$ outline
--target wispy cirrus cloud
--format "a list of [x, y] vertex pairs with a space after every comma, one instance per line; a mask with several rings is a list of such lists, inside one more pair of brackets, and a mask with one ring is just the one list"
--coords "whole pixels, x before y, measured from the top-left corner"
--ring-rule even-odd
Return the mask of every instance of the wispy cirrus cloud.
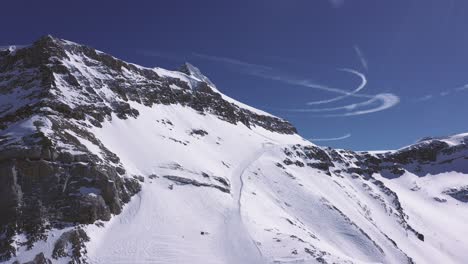
[[238, 66], [246, 68], [252, 71], [253, 72], [259, 72], [273, 70], [273, 68], [267, 66], [256, 64], [246, 62], [236, 59], [224, 57], [210, 55], [199, 53], [192, 53], [193, 56], [203, 59], [218, 62], [235, 66]]
[[468, 84], [466, 84], [460, 87], [455, 88], [456, 91], [468, 91]]
[[345, 69], [347, 68], [339, 70], [353, 74], [357, 76], [361, 79], [361, 84], [354, 90], [345, 94], [329, 99], [316, 101], [312, 101], [307, 103], [307, 105], [314, 105], [325, 104], [341, 100], [349, 96], [354, 96], [363, 89], [364, 89], [367, 84], [367, 79], [365, 75], [361, 73], [351, 69]]
[[[373, 97], [369, 100], [358, 104], [353, 104], [353, 109], [364, 106], [368, 106], [375, 103], [380, 105], [369, 109], [359, 110], [354, 111], [341, 114], [328, 114], [324, 116], [331, 117], [337, 117], [344, 116], [342, 117], [350, 116], [354, 116], [374, 113], [386, 110], [395, 106], [400, 102], [400, 98], [394, 94], [388, 93], [381, 93], [383, 94], [378, 94]], [[349, 105], [345, 107], [349, 107]]]
[[354, 45], [354, 49], [357, 55], [362, 67], [367, 71], [368, 71], [368, 63], [367, 59], [362, 51], [359, 47], [360, 46]]
[[308, 105], [317, 105], [329, 103], [337, 101], [345, 98], [350, 96], [361, 97], [366, 97], [363, 95], [356, 94], [366, 87], [367, 81], [366, 76], [361, 73], [351, 69], [343, 68], [345, 69], [338, 69], [338, 71], [346, 72], [355, 75], [361, 79], [361, 83], [356, 89], [352, 91], [348, 91], [316, 83], [310, 80], [306, 79], [299, 79], [282, 73], [267, 71], [252, 71], [248, 74], [262, 78], [281, 82], [292, 85], [321, 90], [324, 91], [339, 94], [339, 96], [333, 97], [329, 99], [320, 100], [316, 101], [312, 101], [305, 103]]
[[[359, 77], [361, 81], [357, 88], [350, 91], [338, 88], [332, 87], [317, 83], [307, 79], [300, 79], [276, 70], [271, 67], [243, 61], [237, 59], [196, 53], [192, 54], [199, 58], [224, 64], [242, 73], [269, 80], [281, 82], [287, 84], [325, 91], [339, 95], [329, 99], [307, 102], [306, 105], [310, 107], [291, 109], [276, 109], [281, 111], [310, 113], [337, 112], [337, 113], [322, 114], [321, 117], [336, 117], [343, 116], [343, 117], [369, 114], [382, 111], [388, 109], [397, 105], [400, 101], [399, 97], [390, 93], [384, 93], [373, 95], [360, 93], [367, 85], [367, 77], [362, 73], [352, 69], [339, 69], [339, 71], [350, 73]], [[311, 108], [311, 106], [321, 105], [341, 100], [348, 97], [352, 97], [366, 100], [357, 103], [328, 108]]]
[[458, 92], [468, 91], [468, 84], [465, 84], [465, 85], [450, 89], [445, 90], [437, 93], [433, 95], [434, 94], [428, 94], [414, 100], [417, 102], [422, 102], [437, 98], [438, 97], [445, 97], [454, 94]]
[[308, 140], [313, 142], [317, 142], [332, 141], [337, 141], [346, 139], [351, 137], [351, 134], [350, 133], [343, 135], [344, 136], [329, 138], [309, 138]]
[[[354, 90], [350, 92], [345, 90], [317, 84], [307, 80], [293, 79], [284, 76], [263, 74], [259, 76], [267, 79], [279, 81], [290, 84], [300, 86], [317, 89], [324, 91], [341, 94], [340, 96], [331, 99], [309, 102], [306, 104], [309, 105], [323, 104], [340, 100], [350, 96], [352, 97], [363, 98], [368, 100], [358, 103], [350, 104], [342, 106], [329, 108], [310, 108], [288, 109], [278, 109], [280, 110], [290, 112], [296, 112], [309, 113], [313, 112], [318, 113], [322, 112], [343, 111], [349, 111], [345, 113], [329, 114], [320, 115], [323, 117], [341, 117], [363, 115], [383, 111], [397, 105], [400, 101], [399, 97], [390, 93], [384, 93], [375, 95], [361, 94], [357, 93], [364, 88], [367, 83], [366, 77], [361, 73], [351, 70], [350, 71], [360, 75], [362, 79], [361, 84]], [[368, 109], [360, 109], [364, 107], [371, 107]]]
[[439, 94], [442, 96], [446, 96], [455, 92], [459, 92], [468, 91], [468, 84], [464, 84], [464, 85], [451, 89], [444, 91], [443, 91]]
[[[306, 79], [300, 79], [283, 73], [267, 71], [256, 71], [248, 73], [251, 75], [256, 76], [265, 79], [269, 80], [278, 81], [287, 84], [320, 90], [333, 93], [341, 94], [340, 98], [343, 98], [347, 96], [356, 96], [360, 97], [360, 95], [357, 95], [353, 92], [351, 92], [337, 88], [332, 87], [316, 83], [310, 80]], [[337, 100], [335, 97], [334, 98], [325, 100], [308, 102], [309, 105], [326, 103], [329, 101], [333, 101]]]
[[415, 100], [420, 102], [424, 101], [427, 101], [433, 98], [433, 95], [432, 94], [429, 94], [425, 95]]
[[[292, 109], [288, 109], [288, 111], [295, 112], [331, 112], [341, 110], [345, 110], [350, 112], [339, 114], [328, 114], [325, 116], [348, 116], [359, 115], [377, 112], [387, 109], [394, 106], [399, 103], [400, 99], [396, 96], [392, 94], [388, 93], [381, 93], [383, 94], [371, 95], [366, 95], [364, 96], [370, 99], [362, 102], [351, 104], [336, 107], [326, 108], [306, 108]], [[357, 110], [364, 107], [373, 105], [378, 105], [378, 106], [365, 110]]]
[[147, 57], [155, 57], [173, 61], [179, 61], [183, 60], [182, 56], [168, 52], [153, 51], [145, 50], [138, 50], [137, 53]]
[[332, 7], [335, 8], [339, 8], [343, 6], [345, 1], [343, 0], [328, 0]]

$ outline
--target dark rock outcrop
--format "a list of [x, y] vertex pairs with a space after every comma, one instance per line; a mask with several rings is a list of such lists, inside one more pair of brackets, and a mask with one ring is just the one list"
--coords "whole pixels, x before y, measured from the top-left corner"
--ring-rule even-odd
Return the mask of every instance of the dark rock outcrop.
[[89, 238], [83, 229], [78, 228], [73, 230], [63, 233], [60, 237], [56, 242], [51, 256], [55, 259], [66, 257], [70, 258], [72, 263], [80, 264], [85, 262], [84, 257], [87, 252], [84, 243], [89, 241]]
[[219, 190], [226, 193], [230, 193], [230, 186], [228, 182], [225, 179], [217, 177], [216, 180], [223, 184], [221, 185], [223, 186], [220, 185], [202, 182], [201, 182], [191, 179], [178, 176], [170, 175], [166, 175], [162, 177], [170, 180], [175, 182], [180, 185], [191, 185], [199, 187], [211, 187]]
[[446, 189], [443, 193], [450, 196], [455, 199], [461, 202], [468, 203], [468, 186], [462, 186], [464, 187], [451, 188], [447, 190]]
[[[288, 134], [296, 133], [296, 129], [288, 122], [276, 117], [258, 114], [225, 100], [210, 81], [193, 66], [186, 64], [181, 70], [181, 78], [160, 75], [155, 70], [134, 65], [88, 47], [46, 35], [29, 46], [14, 51], [0, 50], [0, 95], [6, 98], [0, 108], [0, 211], [0, 233], [3, 237], [0, 241], [0, 261], [8, 260], [15, 256], [14, 238], [16, 234], [25, 234], [26, 240], [21, 246], [32, 247], [35, 242], [46, 239], [48, 230], [92, 223], [98, 220], [109, 220], [112, 214], [119, 214], [123, 205], [140, 189], [140, 185], [133, 175], [127, 175], [118, 157], [104, 146], [89, 130], [94, 126], [99, 128], [104, 121], [114, 118], [125, 119], [138, 117], [140, 113], [131, 105], [135, 103], [150, 107], [156, 104], [170, 105], [176, 104], [193, 108], [201, 114], [212, 114], [223, 120], [235, 124], [243, 124], [248, 127], [259, 126], [271, 131]], [[229, 193], [228, 183], [219, 180], [220, 185], [209, 186]], [[80, 231], [76, 231], [79, 236], [74, 233], [60, 239], [76, 241], [75, 237], [83, 237]], [[205, 130], [192, 130], [192, 135], [205, 136]], [[55, 257], [69, 256], [58, 249]]]
[[[51, 260], [47, 259], [44, 255], [43, 253], [39, 253], [39, 254], [35, 256], [35, 258], [31, 261], [26, 262], [23, 264], [52, 264]], [[17, 263], [19, 264], [20, 263], [16, 262]]]

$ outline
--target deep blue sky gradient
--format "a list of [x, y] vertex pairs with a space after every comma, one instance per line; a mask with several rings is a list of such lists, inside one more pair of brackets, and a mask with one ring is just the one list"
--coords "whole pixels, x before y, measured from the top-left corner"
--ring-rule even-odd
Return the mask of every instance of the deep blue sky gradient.
[[[328, 0], [269, 0], [229, 1], [212, 0], [130, 1], [26, 1], [17, 0], [2, 2], [0, 45], [27, 44], [46, 34], [86, 44], [125, 60], [146, 66], [175, 69], [186, 60], [197, 66], [226, 94], [243, 102], [288, 119], [298, 127], [300, 134], [307, 138], [335, 138], [348, 134], [352, 136], [344, 140], [316, 142], [323, 145], [360, 150], [393, 149], [412, 143], [421, 137], [446, 135], [468, 131], [468, 89], [455, 89], [468, 83], [468, 2], [460, 0], [344, 0], [341, 6], [333, 6]], [[366, 74], [369, 83], [362, 92], [367, 94], [390, 93], [397, 95], [401, 100], [399, 104], [387, 110], [370, 114], [350, 117], [318, 117], [316, 113], [294, 113], [280, 109], [305, 108], [305, 102], [331, 98], [337, 94], [261, 78], [246, 73], [245, 65], [222, 62], [195, 55], [200, 54], [269, 67], [281, 76], [293, 76], [350, 91], [357, 87], [359, 79], [347, 73], [337, 71], [338, 68], [351, 68]], [[361, 101], [356, 98], [349, 98], [320, 107], [340, 106]], [[363, 67], [355, 50], [356, 45], [362, 51], [368, 63], [368, 71]]]

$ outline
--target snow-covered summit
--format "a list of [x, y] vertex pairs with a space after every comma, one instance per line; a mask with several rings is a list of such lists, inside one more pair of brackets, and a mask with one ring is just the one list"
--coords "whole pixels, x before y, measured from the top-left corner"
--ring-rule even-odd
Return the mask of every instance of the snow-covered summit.
[[198, 68], [191, 64], [187, 62], [186, 61], [178, 70], [188, 75], [193, 78], [199, 82], [204, 82], [208, 84], [210, 86], [214, 88], [217, 87], [204, 75], [202, 73]]
[[462, 134], [457, 134], [445, 137], [426, 137], [419, 140], [418, 141], [417, 143], [423, 143], [427, 144], [432, 142], [436, 140], [442, 141], [450, 145], [468, 144], [468, 133], [460, 133]]
[[463, 263], [467, 258], [468, 239], [463, 231], [468, 228], [468, 180], [466, 134], [443, 139], [432, 139], [399, 150], [379, 153], [356, 152], [319, 147], [299, 136], [289, 122], [239, 102], [223, 94], [196, 68], [187, 64], [179, 71], [142, 67], [76, 43], [47, 36], [13, 53], [0, 51], [0, 236], [0, 262], [7, 263], [216, 263], [238, 264], [285, 263]]
[[138, 115], [129, 104], [130, 101], [141, 103], [148, 106], [159, 103], [166, 104], [181, 104], [195, 109], [202, 112], [210, 112], [223, 119], [235, 123], [240, 122], [247, 126], [252, 126], [256, 125], [282, 133], [295, 133], [295, 128], [287, 122], [237, 102], [220, 93], [211, 82], [194, 67], [187, 64], [185, 68], [189, 74], [184, 74], [178, 71], [170, 71], [158, 68], [151, 69], [124, 62], [111, 56], [82, 45], [50, 36], [45, 36], [29, 47], [20, 50], [13, 56], [7, 55], [4, 59], [2, 74], [4, 81], [0, 85], [11, 94], [5, 100], [6, 109], [0, 115], [13, 115], [24, 106], [34, 104], [40, 106], [47, 104], [51, 109], [57, 111], [56, 106], [62, 106], [71, 110], [93, 124], [99, 124], [110, 112], [117, 112], [119, 116], [133, 116]]
[[11, 46], [6, 46], [0, 47], [0, 51], [6, 51], [10, 52], [10, 53], [15, 51], [18, 48], [14, 45], [9, 45]]

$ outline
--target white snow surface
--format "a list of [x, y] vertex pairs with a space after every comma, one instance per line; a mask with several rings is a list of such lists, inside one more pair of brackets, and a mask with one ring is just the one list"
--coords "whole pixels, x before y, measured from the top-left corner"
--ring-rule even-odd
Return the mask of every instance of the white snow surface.
[[[139, 119], [121, 120], [114, 117], [112, 122], [105, 123], [102, 129], [97, 129], [93, 132], [108, 148], [119, 156], [126, 169], [132, 174], [143, 175], [157, 175], [158, 178], [146, 179], [141, 193], [128, 204], [122, 214], [114, 217], [104, 229], [90, 225], [90, 233], [94, 236], [88, 246], [90, 263], [137, 263], [141, 262], [154, 263], [262, 263], [264, 260], [260, 250], [248, 231], [248, 226], [243, 222], [242, 195], [243, 182], [241, 178], [253, 162], [267, 151], [267, 147], [278, 142], [303, 143], [305, 141], [297, 135], [281, 135], [258, 128], [251, 130], [242, 125], [234, 125], [210, 115], [199, 115], [195, 110], [177, 105], [146, 107], [136, 104], [132, 104], [140, 113]], [[213, 188], [178, 185], [162, 176], [172, 175], [209, 183], [211, 179], [204, 179], [201, 173], [224, 178], [231, 184], [231, 195]], [[209, 134], [205, 136], [190, 135], [191, 129], [203, 129]], [[169, 120], [173, 125], [166, 124]]]
[[[287, 167], [285, 172], [274, 164], [283, 160], [283, 148], [296, 144], [313, 145], [297, 135], [282, 135], [257, 128], [251, 130], [244, 126], [230, 124], [210, 115], [199, 115], [194, 110], [176, 105], [147, 107], [132, 104], [142, 114], [136, 119], [122, 120], [114, 118], [92, 132], [109, 148], [119, 156], [126, 169], [132, 174], [146, 176], [142, 191], [126, 205], [122, 214], [115, 216], [102, 227], [91, 225], [86, 228], [92, 240], [87, 244], [89, 263], [320, 263], [321, 258], [330, 263], [407, 263], [407, 255], [417, 263], [462, 263], [468, 258], [466, 230], [468, 225], [468, 206], [441, 193], [446, 187], [468, 185], [466, 175], [451, 173], [421, 177], [409, 173], [392, 180], [375, 175], [398, 194], [411, 225], [427, 237], [423, 243], [412, 233], [401, 227], [393, 206], [379, 189], [360, 178], [328, 176], [318, 170], [307, 167]], [[225, 193], [213, 188], [179, 184], [163, 177], [167, 175], [182, 177], [210, 184], [217, 184], [213, 176], [223, 177], [230, 185], [231, 193]], [[191, 129], [202, 129], [209, 133], [205, 136], [190, 135]], [[447, 203], [435, 202], [434, 196], [447, 198]], [[415, 185], [421, 186], [418, 192], [410, 190]], [[389, 239], [396, 243], [397, 249]]]
[[[134, 102], [130, 104], [141, 113], [137, 118], [120, 119], [115, 116], [104, 122], [102, 128], [92, 127], [93, 134], [110, 150], [118, 155], [129, 175], [143, 175], [142, 191], [124, 206], [123, 212], [102, 225], [90, 225], [83, 227], [91, 239], [86, 244], [88, 262], [94, 264], [121, 263], [188, 263], [192, 264], [221, 263], [233, 264], [282, 263], [408, 263], [408, 256], [416, 263], [466, 263], [468, 239], [464, 230], [468, 230], [468, 205], [442, 193], [445, 189], [468, 185], [467, 175], [455, 172], [449, 172], [419, 177], [408, 172], [399, 178], [389, 179], [374, 173], [375, 178], [381, 181], [398, 195], [408, 223], [426, 238], [422, 241], [401, 225], [398, 211], [388, 195], [365, 179], [346, 174], [329, 176], [322, 171], [306, 166], [288, 166], [281, 168], [275, 164], [284, 162], [284, 149], [297, 144], [315, 146], [298, 135], [287, 135], [271, 132], [259, 127], [248, 128], [241, 124], [234, 125], [209, 114], [202, 115], [190, 108], [177, 105], [155, 105], [150, 108]], [[45, 256], [49, 257], [55, 241], [64, 230], [51, 230], [47, 241], [37, 243], [30, 251], [20, 247], [17, 260], [28, 261], [39, 252], [46, 252]], [[175, 176], [195, 181], [204, 185], [181, 184], [164, 176]], [[79, 140], [93, 153], [100, 155], [99, 149], [91, 143]], [[91, 195], [98, 194], [100, 190], [84, 189], [80, 193]], [[193, 134], [193, 129], [207, 131], [206, 135]], [[30, 123], [21, 124], [19, 128], [34, 129]], [[229, 194], [214, 186], [228, 186]], [[56, 263], [66, 263], [67, 258], [60, 258]], [[337, 170], [346, 165], [335, 164]], [[446, 202], [435, 201], [436, 196]]]
[[[114, 215], [110, 221], [83, 227], [91, 239], [86, 244], [88, 262], [94, 264], [121, 263], [174, 263], [201, 264], [216, 263], [239, 264], [287, 263], [409, 263], [408, 257], [416, 263], [465, 263], [468, 258], [468, 205], [442, 193], [449, 188], [468, 186], [468, 175], [453, 171], [428, 174], [423, 177], [407, 172], [400, 177], [390, 179], [377, 174], [372, 175], [398, 195], [405, 215], [401, 215], [391, 195], [366, 179], [345, 173], [328, 175], [323, 171], [307, 166], [284, 166], [285, 149], [290, 149], [295, 145], [316, 146], [298, 135], [285, 135], [266, 130], [258, 126], [249, 128], [240, 123], [232, 124], [209, 113], [201, 114], [191, 108], [175, 104], [146, 106], [129, 101], [130, 105], [140, 113], [137, 118], [119, 119], [116, 115], [98, 127], [89, 128], [96, 138], [109, 150], [118, 156], [128, 175], [143, 176], [142, 191], [134, 196], [119, 215]], [[30, 251], [19, 246], [17, 257], [10, 261], [30, 261], [40, 251], [50, 258], [54, 242], [65, 230], [49, 230], [47, 241], [38, 242]], [[9, 127], [4, 134], [15, 140], [37, 129], [35, 121], [45, 123], [41, 131], [47, 136], [50, 132], [50, 120], [42, 116], [34, 116]], [[69, 60], [63, 63], [90, 82], [110, 78], [92, 67], [84, 67], [83, 58], [68, 53]], [[51, 91], [71, 107], [86, 103], [81, 94], [66, 85], [62, 76], [55, 74], [57, 89]], [[182, 79], [195, 89], [198, 82], [206, 82], [216, 90], [205, 76], [193, 69], [189, 75], [180, 72], [153, 68], [158, 75]], [[12, 111], [27, 103], [23, 90], [16, 90], [9, 95], [0, 97], [1, 105], [11, 104], [4, 111]], [[100, 147], [70, 131], [66, 131], [74, 136], [92, 153], [100, 157], [102, 153]], [[450, 145], [466, 144], [468, 133], [441, 139]], [[261, 115], [268, 114], [239, 102], [220, 93], [224, 99]], [[423, 242], [405, 227], [402, 218], [425, 237]], [[116, 97], [105, 85], [96, 91], [104, 98]], [[97, 195], [100, 190], [80, 189], [80, 194]], [[455, 164], [460, 168], [467, 166], [466, 159], [458, 159]], [[349, 165], [336, 163], [334, 169], [339, 170]], [[124, 75], [139, 78], [135, 73], [124, 71]], [[53, 263], [67, 263], [67, 258], [60, 258]], [[207, 134], [192, 133], [196, 130], [204, 130]], [[350, 165], [356, 160], [349, 158]], [[16, 241], [21, 242], [20, 233]]]

